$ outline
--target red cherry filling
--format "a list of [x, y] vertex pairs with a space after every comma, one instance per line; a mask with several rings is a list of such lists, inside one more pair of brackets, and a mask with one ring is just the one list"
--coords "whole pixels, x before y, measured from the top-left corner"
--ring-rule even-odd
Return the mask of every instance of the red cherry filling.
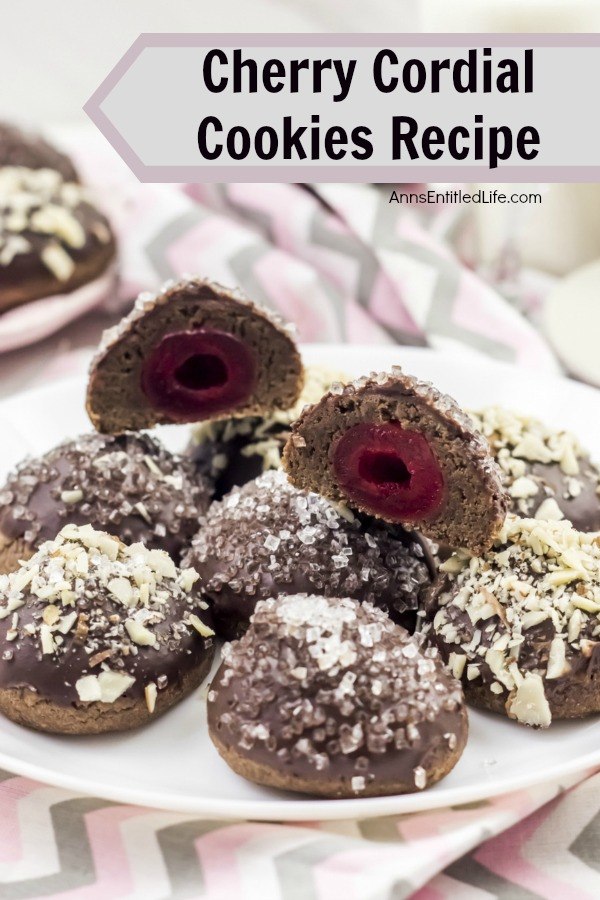
[[439, 509], [444, 499], [444, 479], [442, 471], [429, 442], [422, 433], [403, 428], [399, 423], [360, 423], [348, 429], [332, 447], [331, 457], [334, 474], [349, 499], [373, 514], [399, 521], [416, 521], [429, 517]]
[[194, 421], [234, 409], [248, 400], [254, 389], [256, 381], [256, 362], [254, 354], [241, 340], [225, 332], [200, 329], [196, 331], [174, 332], [166, 335], [152, 350], [143, 367], [141, 379], [142, 390], [153, 406], [180, 421]]

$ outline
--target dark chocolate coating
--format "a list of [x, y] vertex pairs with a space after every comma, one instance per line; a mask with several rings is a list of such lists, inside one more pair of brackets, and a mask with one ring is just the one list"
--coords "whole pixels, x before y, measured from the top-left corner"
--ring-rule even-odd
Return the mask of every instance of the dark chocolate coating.
[[[208, 507], [211, 498], [208, 486], [195, 472], [189, 461], [171, 454], [155, 439], [148, 435], [131, 433], [115, 437], [106, 437], [91, 433], [60, 445], [41, 457], [24, 461], [9, 477], [0, 494], [0, 534], [10, 542], [21, 539], [34, 550], [45, 541], [54, 539], [62, 527], [69, 522], [77, 525], [88, 524], [116, 535], [125, 543], [142, 542], [151, 548], [164, 549], [177, 561], [183, 551], [187, 549], [198, 526], [198, 520]], [[61, 492], [81, 489], [83, 496], [79, 502], [67, 503], [61, 499]], [[163, 475], [158, 477], [147, 463], [148, 458]], [[150, 520], [134, 506], [141, 502]], [[104, 457], [106, 464], [97, 464]]]
[[[6, 637], [11, 621], [9, 617], [0, 622], [0, 689], [26, 687], [33, 688], [43, 697], [63, 706], [79, 703], [79, 698], [75, 686], [78, 679], [89, 674], [101, 674], [101, 666], [90, 667], [90, 655], [76, 638], [74, 629], [66, 635], [59, 665], [51, 655], [42, 655], [38, 638], [25, 635], [14, 641], [7, 641]], [[180, 602], [169, 606], [165, 620], [156, 625], [153, 629], [160, 641], [159, 647], [141, 647], [135, 656], [131, 655], [116, 660], [122, 664], [122, 670], [136, 679], [122, 696], [126, 698], [142, 699], [146, 684], [166, 676], [165, 686], [180, 685], [187, 674], [205, 662], [207, 656], [214, 654], [214, 640], [201, 638], [190, 626], [177, 632], [185, 608]], [[102, 641], [103, 629], [108, 630], [107, 616], [124, 612], [122, 606], [109, 598], [97, 595], [90, 598], [83, 596], [78, 597], [74, 609], [84, 614], [100, 609], [103, 615], [98, 618], [98, 638]], [[19, 611], [19, 629], [30, 623], [39, 623], [42, 605], [29, 595], [24, 606]], [[188, 608], [207, 622], [207, 614], [196, 603]], [[115, 667], [115, 659], [108, 659], [110, 667]], [[13, 654], [11, 658], [5, 659], [6, 652]]]
[[[102, 674], [103, 665], [136, 679], [121, 696], [130, 699], [143, 699], [147, 684], [154, 683], [158, 689], [182, 686], [187, 675], [210, 660], [214, 651], [214, 639], [201, 636], [188, 618], [194, 614], [207, 626], [210, 622], [196, 586], [187, 591], [179, 582], [180, 574], [174, 566], [171, 575], [155, 574], [136, 550], [130, 556], [123, 544], [115, 562], [102, 551], [86, 549], [83, 543], [64, 542], [60, 539], [41, 548], [24, 567], [32, 571], [36, 593], [29, 586], [18, 588], [22, 569], [0, 579], [0, 689], [30, 688], [42, 698], [60, 706], [76, 705], [82, 702], [75, 683], [82, 677]], [[112, 591], [115, 580], [133, 585], [141, 576], [148, 590], [146, 603], [124, 604]], [[85, 575], [57, 566], [65, 550], [87, 555]], [[126, 623], [152, 622], [147, 630], [154, 638], [155, 645], [142, 644], [131, 636]], [[51, 601], [39, 596], [40, 590], [51, 589], [58, 575], [69, 585], [70, 599], [64, 603], [60, 589], [53, 593]], [[45, 653], [42, 636], [49, 610], [54, 613], [53, 650]], [[59, 630], [57, 625], [75, 613], [77, 617], [67, 630]], [[22, 603], [12, 610], [15, 599]], [[137, 619], [141, 612], [147, 619]]]
[[[8, 264], [0, 265], [0, 311], [23, 303], [58, 294], [69, 293], [103, 275], [114, 261], [116, 253], [116, 241], [107, 219], [99, 210], [86, 200], [81, 200], [70, 212], [82, 227], [85, 234], [85, 240], [82, 246], [71, 246], [57, 235], [37, 231], [28, 226], [17, 231], [18, 238], [26, 241], [29, 247], [26, 251], [15, 254]], [[64, 279], [58, 277], [44, 262], [42, 254], [52, 244], [56, 244], [67, 252], [74, 265], [73, 271]], [[11, 212], [13, 205], [0, 200], [0, 246], [4, 240], [11, 240], [16, 234], [9, 228], [3, 226], [3, 215]], [[45, 201], [40, 197], [39, 205], [30, 209], [31, 214], [45, 205]], [[58, 193], [52, 202], [61, 205]]]
[[[500, 467], [505, 485], [511, 498], [511, 511], [521, 517], [536, 517], [539, 507], [547, 500], [554, 500], [562, 514], [581, 532], [594, 532], [600, 529], [600, 471], [575, 436], [568, 432], [551, 427], [533, 417], [498, 406], [491, 406], [471, 413], [475, 423], [485, 436]], [[512, 496], [513, 485], [523, 478], [533, 481], [538, 490], [533, 493], [528, 491], [526, 496], [517, 496], [523, 492], [516, 490]]]
[[[286, 607], [318, 599], [292, 596], [259, 604], [248, 632], [227, 649], [208, 696], [209, 730], [226, 758], [228, 749], [285, 777], [285, 786], [304, 791], [312, 783], [314, 792], [331, 796], [364, 793], [374, 794], [421, 788], [445, 774], [443, 760], [460, 754], [466, 740], [467, 722], [459, 684], [444, 667], [436, 650], [420, 650], [417, 641], [370, 604], [359, 605], [348, 600], [329, 599], [334, 619], [353, 610], [354, 620], [347, 621], [331, 640], [348, 642], [354, 657], [350, 663], [317, 663], [313, 652], [321, 640], [328, 641], [329, 625], [320, 620], [318, 608], [300, 625], [289, 626], [280, 618]], [[352, 778], [364, 778], [364, 787], [352, 787]], [[424, 783], [419, 784], [418, 770], [423, 769]], [[375, 653], [365, 632], [373, 635]]]
[[399, 528], [388, 527], [355, 517], [349, 521], [322, 497], [294, 489], [281, 471], [270, 471], [229, 494], [210, 508], [183, 563], [199, 571], [204, 592], [211, 605], [218, 633], [228, 639], [239, 636], [246, 628], [258, 600], [282, 594], [321, 592], [328, 596], [344, 595], [373, 602], [400, 620], [417, 607], [419, 590], [431, 579], [430, 559], [418, 537]]
[[550, 521], [520, 518], [510, 515], [496, 547], [481, 559], [449, 561], [432, 586], [423, 592], [426, 634], [448, 660], [453, 653], [453, 665], [459, 664], [466, 697], [472, 704], [510, 716], [527, 725], [547, 727], [552, 719], [577, 718], [600, 712], [600, 693], [597, 682], [600, 659], [598, 596], [600, 552], [594, 535], [576, 531], [568, 521]]
[[32, 169], [48, 168], [59, 172], [65, 181], [75, 182], [79, 181], [78, 173], [71, 159], [65, 154], [58, 150], [39, 135], [27, 133], [13, 125], [0, 122], [0, 166], [20, 166]]
[[580, 531], [591, 532], [600, 530], [600, 498], [598, 491], [600, 482], [597, 468], [587, 456], [579, 458], [580, 474], [576, 477], [581, 484], [581, 491], [577, 497], [568, 496], [567, 485], [567, 477], [557, 463], [546, 464], [535, 462], [530, 467], [530, 474], [540, 485], [539, 493], [531, 500], [531, 509], [535, 510], [547, 497], [553, 497], [566, 518]]
[[[196, 466], [199, 473], [214, 485], [214, 498], [219, 500], [233, 489], [258, 477], [264, 472], [264, 461], [262, 455], [243, 453], [244, 449], [248, 446], [249, 438], [242, 435], [237, 435], [226, 441], [217, 440], [207, 440], [198, 444], [191, 441], [186, 451]], [[278, 423], [268, 430], [268, 437], [277, 442], [281, 453], [290, 433], [289, 427]], [[215, 455], [225, 455], [227, 462], [225, 468], [215, 471], [214, 464]], [[257, 418], [251, 421], [262, 424], [264, 420]], [[214, 423], [218, 428], [222, 423]]]

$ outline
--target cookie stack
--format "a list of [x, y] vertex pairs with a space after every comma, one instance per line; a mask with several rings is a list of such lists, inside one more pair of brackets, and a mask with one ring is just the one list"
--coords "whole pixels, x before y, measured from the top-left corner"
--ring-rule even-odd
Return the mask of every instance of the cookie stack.
[[[0, 494], [0, 710], [29, 727], [66, 733], [92, 733], [141, 726], [180, 701], [204, 679], [219, 637], [227, 642], [208, 691], [208, 725], [216, 749], [235, 772], [259, 784], [326, 797], [368, 796], [424, 790], [456, 766], [468, 738], [467, 704], [502, 714], [517, 724], [546, 728], [552, 720], [600, 712], [594, 681], [600, 630], [600, 551], [594, 534], [600, 514], [598, 471], [574, 438], [508, 411], [489, 409], [467, 416], [450, 397], [398, 369], [357, 379], [303, 366], [290, 329], [276, 317], [236, 293], [194, 277], [140, 297], [131, 313], [104, 337], [90, 371], [86, 407], [97, 431], [65, 442], [40, 458], [23, 461]], [[140, 428], [194, 423], [185, 456], [173, 455]]]

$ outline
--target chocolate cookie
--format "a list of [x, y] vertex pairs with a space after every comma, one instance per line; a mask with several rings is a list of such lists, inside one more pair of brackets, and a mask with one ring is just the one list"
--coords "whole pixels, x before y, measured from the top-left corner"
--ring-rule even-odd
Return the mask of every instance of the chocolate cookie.
[[383, 525], [365, 524], [343, 507], [335, 507], [319, 495], [294, 489], [282, 471], [270, 471], [212, 504], [183, 563], [199, 572], [204, 593], [210, 603], [217, 633], [229, 639], [239, 636], [246, 628], [257, 601], [282, 594], [316, 592], [331, 596], [345, 595], [377, 604], [399, 618], [416, 609], [419, 590], [430, 582], [430, 573], [422, 546], [416, 536]]
[[0, 122], [0, 167], [23, 167], [34, 170], [41, 169], [51, 169], [57, 171], [65, 182], [79, 182], [78, 173], [71, 159], [65, 154], [59, 151], [39, 135], [27, 133], [11, 124]]
[[459, 552], [442, 564], [440, 576], [427, 599], [427, 631], [442, 650], [455, 675], [462, 678], [467, 702], [508, 716], [523, 724], [547, 728], [553, 719], [578, 718], [600, 712], [600, 690], [597, 682], [600, 657], [600, 549], [597, 536], [576, 531], [569, 522], [517, 518], [510, 514], [492, 550], [478, 559]]
[[287, 410], [277, 410], [262, 417], [233, 418], [201, 423], [193, 428], [187, 452], [194, 461], [200, 473], [206, 475], [215, 487], [215, 497], [219, 499], [233, 488], [244, 484], [268, 470], [280, 468], [283, 448], [290, 434], [291, 423], [299, 416], [305, 406], [317, 402], [334, 383], [344, 378], [342, 373], [329, 370], [321, 366], [307, 366], [305, 370], [305, 383], [301, 394], [294, 406]]
[[210, 497], [208, 486], [195, 472], [191, 463], [170, 453], [156, 440], [145, 434], [128, 434], [117, 437], [107, 437], [92, 433], [61, 444], [41, 457], [27, 459], [10, 475], [0, 493], [0, 572], [13, 571], [19, 559], [28, 558], [44, 541], [51, 540], [66, 523], [87, 524], [109, 531], [127, 543], [141, 541], [150, 547], [164, 549], [178, 560], [198, 528], [198, 519], [208, 508]]
[[502, 472], [513, 510], [516, 514], [527, 517], [554, 519], [567, 518], [578, 530], [585, 531], [600, 531], [600, 471], [574, 435], [566, 431], [551, 429], [539, 420], [494, 405], [470, 414], [476, 426], [487, 439]]
[[89, 200], [85, 191], [79, 184], [64, 181], [58, 172], [48, 169], [35, 170], [16, 167], [0, 168], [0, 312], [28, 302], [58, 294], [68, 294], [108, 274], [116, 255], [115, 240], [108, 221]]
[[256, 608], [249, 631], [238, 641], [223, 647], [223, 661], [212, 682], [208, 697], [208, 722], [211, 737], [222, 757], [235, 772], [259, 784], [331, 798], [416, 792], [436, 783], [454, 767], [465, 747], [468, 725], [460, 684], [447, 672], [435, 648], [421, 649], [417, 641], [374, 606], [350, 600], [298, 595], [263, 601]]
[[453, 399], [395, 367], [391, 372], [360, 379], [351, 384], [336, 386], [315, 405], [305, 410], [294, 424], [284, 451], [284, 466], [295, 486], [317, 492], [334, 501], [344, 501], [353, 507], [386, 521], [418, 529], [434, 541], [479, 552], [490, 546], [504, 519], [508, 501], [501, 484], [501, 474], [490, 454], [488, 445]]
[[214, 652], [213, 631], [202, 619], [205, 615], [196, 590], [197, 573], [192, 570], [178, 570], [168, 554], [136, 544], [126, 547], [115, 538], [88, 525], [80, 527], [71, 524], [64, 527], [56, 539], [42, 545], [35, 555], [12, 574], [0, 576], [0, 711], [14, 722], [42, 731], [69, 734], [91, 734], [132, 729], [153, 720], [197, 687], [208, 673]]
[[300, 356], [288, 329], [270, 312], [259, 308], [238, 294], [201, 279], [190, 279], [166, 285], [158, 295], [143, 294], [139, 297], [132, 312], [117, 326], [104, 334], [101, 346], [91, 366], [87, 402], [88, 413], [95, 427], [101, 432], [116, 433], [126, 430], [150, 427], [158, 423], [194, 422], [221, 417], [257, 415], [293, 406], [300, 394], [303, 378]]

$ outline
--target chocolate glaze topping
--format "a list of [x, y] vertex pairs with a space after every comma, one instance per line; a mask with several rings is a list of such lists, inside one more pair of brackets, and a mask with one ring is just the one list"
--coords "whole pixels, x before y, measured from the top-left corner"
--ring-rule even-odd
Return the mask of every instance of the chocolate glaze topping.
[[[600, 665], [600, 548], [597, 535], [578, 533], [569, 522], [523, 519], [509, 515], [493, 549], [478, 559], [459, 552], [440, 565], [440, 580], [432, 588], [426, 604], [428, 623], [425, 629], [442, 649], [456, 676], [462, 678], [468, 695], [469, 689], [484, 686], [499, 700], [494, 706], [506, 709], [507, 715], [525, 724], [545, 727], [550, 724], [556, 703], [561, 717], [580, 714], [580, 708], [564, 708], [564, 695], [570, 684], [587, 694], [585, 709], [589, 714], [595, 695], [590, 682]], [[600, 710], [600, 697], [595, 699], [596, 711]]]
[[198, 519], [207, 509], [210, 499], [208, 487], [196, 473], [191, 462], [171, 454], [155, 439], [145, 434], [128, 433], [114, 438], [91, 433], [63, 443], [43, 456], [24, 460], [8, 478], [0, 494], [0, 534], [10, 541], [21, 538], [34, 548], [53, 538], [67, 521], [79, 524], [91, 523], [95, 527], [108, 530], [127, 543], [142, 541], [150, 547], [162, 548], [177, 558], [188, 545], [198, 526]]
[[513, 512], [522, 516], [551, 519], [567, 518], [581, 531], [600, 531], [600, 472], [574, 435], [568, 432], [551, 429], [537, 419], [499, 407], [492, 406], [471, 414], [477, 427], [489, 441], [493, 453], [500, 467], [511, 502]]
[[397, 616], [416, 608], [419, 590], [431, 580], [421, 543], [414, 535], [371, 522], [367, 529], [361, 520], [342, 506], [334, 506], [318, 495], [293, 488], [282, 471], [270, 471], [212, 504], [183, 563], [196, 568], [200, 574], [203, 590], [210, 601], [218, 632], [230, 638], [245, 630], [256, 602], [278, 594], [318, 591], [329, 596], [345, 595], [373, 602]]
[[28, 687], [56, 704], [65, 706], [90, 701], [113, 702], [120, 697], [145, 698], [150, 705], [156, 692], [181, 681], [184, 675], [213, 653], [212, 630], [199, 617], [207, 619], [196, 589], [197, 575], [193, 570], [178, 570], [167, 553], [137, 544], [127, 547], [113, 537], [86, 526], [79, 527], [68, 524], [54, 541], [43, 544], [33, 557], [12, 574], [0, 576], [0, 689]]
[[115, 255], [115, 241], [108, 221], [91, 203], [85, 190], [79, 184], [63, 181], [59, 173], [50, 169], [5, 168], [0, 168], [0, 284], [2, 309], [19, 302], [71, 290], [94, 279], [107, 270]]
[[0, 122], [0, 167], [25, 167], [31, 169], [53, 169], [60, 173], [65, 181], [75, 182], [79, 181], [77, 172], [72, 162], [67, 155], [63, 154], [37, 134], [29, 134], [10, 124]]
[[434, 747], [453, 751], [466, 740], [466, 721], [460, 684], [446, 671], [435, 648], [420, 649], [418, 642], [377, 608], [348, 599], [327, 599], [317, 596], [297, 595], [258, 603], [249, 630], [240, 640], [223, 647], [223, 661], [208, 694], [208, 726], [220, 742], [255, 761], [312, 781], [344, 782], [358, 795], [374, 782], [407, 783], [419, 790], [427, 786], [427, 758]]

